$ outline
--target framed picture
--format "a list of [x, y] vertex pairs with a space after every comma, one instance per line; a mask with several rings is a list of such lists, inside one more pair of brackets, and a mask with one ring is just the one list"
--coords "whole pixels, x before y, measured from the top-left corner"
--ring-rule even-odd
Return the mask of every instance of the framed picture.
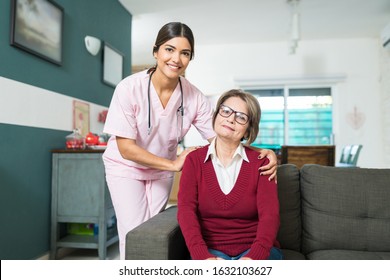
[[89, 126], [90, 124], [90, 111], [89, 104], [87, 103], [76, 100], [74, 100], [73, 103], [73, 129], [78, 129], [81, 135], [85, 137], [89, 132], [90, 128]]
[[38, 56], [58, 65], [62, 65], [62, 54], [63, 20], [64, 15], [63, 8], [50, 0], [12, 0], [11, 7], [11, 45]]
[[105, 43], [103, 49], [103, 82], [111, 86], [115, 87], [123, 78], [123, 62], [124, 58], [123, 54], [118, 51], [107, 43]]

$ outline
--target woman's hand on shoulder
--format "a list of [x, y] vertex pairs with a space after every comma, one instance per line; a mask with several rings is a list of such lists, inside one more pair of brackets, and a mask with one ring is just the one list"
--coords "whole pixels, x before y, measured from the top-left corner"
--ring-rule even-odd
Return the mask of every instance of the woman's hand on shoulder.
[[258, 158], [261, 159], [265, 157], [267, 157], [269, 159], [269, 163], [267, 165], [263, 166], [260, 167], [259, 170], [261, 173], [261, 175], [270, 175], [269, 180], [275, 179], [275, 182], [277, 182], [277, 157], [274, 151], [273, 151], [269, 149], [262, 149], [258, 151], [261, 153], [260, 154]]
[[190, 147], [188, 148], [187, 148], [182, 152], [180, 154], [173, 162], [175, 172], [176, 171], [181, 171], [183, 167], [185, 160], [188, 154], [200, 147]]

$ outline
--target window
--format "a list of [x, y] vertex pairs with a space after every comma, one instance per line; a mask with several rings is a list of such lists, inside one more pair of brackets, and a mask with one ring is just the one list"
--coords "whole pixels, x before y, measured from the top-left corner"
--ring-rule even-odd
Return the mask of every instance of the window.
[[318, 145], [331, 144], [332, 140], [332, 103], [331, 88], [286, 88], [269, 89], [247, 90], [258, 98], [262, 111], [259, 135], [254, 145], [266, 148], [271, 148], [278, 149], [282, 145]]

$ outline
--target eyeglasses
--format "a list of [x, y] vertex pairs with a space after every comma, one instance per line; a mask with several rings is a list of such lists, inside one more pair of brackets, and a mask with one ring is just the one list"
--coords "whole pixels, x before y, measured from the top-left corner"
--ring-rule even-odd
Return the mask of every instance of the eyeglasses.
[[219, 113], [222, 117], [226, 118], [230, 117], [233, 113], [235, 114], [235, 118], [234, 118], [236, 122], [242, 125], [245, 125], [249, 120], [249, 116], [246, 114], [242, 112], [239, 112], [235, 111], [231, 108], [225, 105], [220, 105], [219, 109]]

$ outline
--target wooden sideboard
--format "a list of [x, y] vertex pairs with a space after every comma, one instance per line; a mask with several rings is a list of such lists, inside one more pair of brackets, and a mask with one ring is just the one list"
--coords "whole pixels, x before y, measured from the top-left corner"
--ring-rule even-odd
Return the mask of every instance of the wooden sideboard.
[[281, 155], [281, 164], [289, 163], [294, 164], [300, 169], [304, 164], [316, 164], [328, 166], [335, 166], [335, 145], [324, 145], [306, 146], [302, 146], [296, 145], [298, 146], [282, 146]]
[[175, 172], [173, 184], [172, 189], [169, 200], [168, 204], [177, 204], [177, 197], [179, 188], [179, 184], [181, 175], [181, 171], [179, 172]]

